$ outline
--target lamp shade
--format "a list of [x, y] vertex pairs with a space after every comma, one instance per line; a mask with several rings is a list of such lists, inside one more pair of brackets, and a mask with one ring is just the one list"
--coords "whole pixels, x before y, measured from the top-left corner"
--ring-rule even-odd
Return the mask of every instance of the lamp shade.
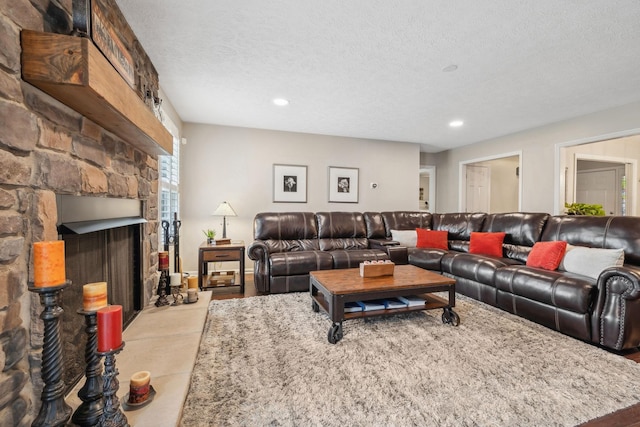
[[212, 214], [212, 216], [237, 216], [236, 212], [233, 209], [226, 201], [225, 201], [220, 204]]

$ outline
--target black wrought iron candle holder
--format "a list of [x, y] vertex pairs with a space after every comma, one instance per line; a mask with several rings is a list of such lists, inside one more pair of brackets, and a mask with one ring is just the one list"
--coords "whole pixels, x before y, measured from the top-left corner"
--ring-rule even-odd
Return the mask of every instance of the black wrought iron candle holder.
[[120, 346], [113, 350], [105, 352], [97, 352], [97, 354], [104, 357], [103, 388], [103, 401], [104, 405], [103, 412], [99, 425], [102, 427], [129, 427], [128, 421], [125, 415], [120, 408], [120, 402], [117, 396], [117, 392], [119, 388], [119, 382], [117, 378], [118, 372], [116, 365], [115, 355], [119, 353], [124, 348], [124, 341]]
[[74, 411], [71, 419], [74, 424], [83, 427], [96, 426], [100, 422], [104, 409], [103, 392], [102, 369], [101, 356], [97, 354], [97, 313], [94, 311], [86, 311], [80, 308], [77, 313], [84, 316], [87, 341], [85, 348], [85, 359], [86, 365], [85, 374], [86, 380], [84, 385], [78, 392], [78, 396], [83, 403]]
[[29, 291], [39, 294], [41, 303], [45, 307], [40, 316], [44, 323], [44, 337], [41, 366], [41, 375], [44, 385], [41, 396], [42, 403], [38, 415], [31, 425], [34, 427], [53, 427], [64, 426], [71, 417], [72, 409], [64, 400], [63, 364], [62, 357], [62, 347], [60, 333], [59, 317], [63, 314], [63, 310], [59, 303], [61, 291], [72, 283], [67, 281], [57, 286], [47, 287], [28, 287]]
[[171, 286], [171, 294], [173, 298], [173, 303], [170, 305], [174, 306], [179, 304], [183, 302], [184, 297], [180, 291], [180, 285], [174, 285], [176, 286]]
[[167, 289], [169, 286], [169, 277], [168, 270], [161, 270], [161, 274], [158, 287], [157, 292], [158, 297], [155, 303], [156, 307], [166, 306], [170, 304], [167, 298], [168, 292], [167, 294]]

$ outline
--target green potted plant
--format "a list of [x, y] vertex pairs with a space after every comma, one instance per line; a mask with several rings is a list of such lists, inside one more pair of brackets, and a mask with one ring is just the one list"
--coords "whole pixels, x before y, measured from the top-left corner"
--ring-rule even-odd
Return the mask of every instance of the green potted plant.
[[605, 216], [605, 212], [601, 204], [570, 203], [565, 203], [565, 207], [567, 215], [580, 215], [601, 216]]
[[205, 235], [207, 239], [207, 243], [211, 245], [211, 244], [215, 244], [215, 237], [216, 233], [215, 230], [211, 229], [205, 229], [207, 230], [202, 230]]

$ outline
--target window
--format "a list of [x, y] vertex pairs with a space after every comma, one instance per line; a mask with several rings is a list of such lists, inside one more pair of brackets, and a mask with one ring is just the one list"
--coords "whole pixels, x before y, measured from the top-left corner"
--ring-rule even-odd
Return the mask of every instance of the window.
[[167, 115], [164, 115], [164, 124], [173, 136], [173, 155], [165, 155], [159, 156], [159, 220], [160, 222], [158, 232], [160, 249], [164, 251], [165, 235], [165, 231], [162, 225], [162, 221], [167, 221], [169, 224], [169, 233], [173, 235], [172, 223], [175, 213], [179, 214], [179, 188], [180, 166], [180, 146], [178, 130], [174, 123], [169, 119]]

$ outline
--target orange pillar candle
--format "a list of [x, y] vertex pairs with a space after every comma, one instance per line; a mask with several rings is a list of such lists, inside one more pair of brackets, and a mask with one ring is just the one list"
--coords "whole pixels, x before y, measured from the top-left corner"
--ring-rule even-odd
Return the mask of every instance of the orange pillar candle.
[[97, 312], [97, 339], [98, 337], [97, 348], [98, 352], [107, 352], [119, 348], [122, 343], [122, 327], [123, 323], [122, 312], [122, 306], [118, 305], [113, 305], [100, 308]]
[[88, 312], [89, 311], [96, 311], [101, 308], [107, 306], [107, 282], [97, 282], [95, 283], [90, 283], [83, 286], [83, 310]]
[[55, 241], [35, 242], [33, 245], [34, 259], [34, 287], [42, 288], [45, 287], [51, 287], [64, 284], [66, 281], [64, 247], [64, 240]]
[[198, 287], [198, 277], [194, 276], [190, 276], [187, 278], [188, 284], [188, 289], [197, 289]]

